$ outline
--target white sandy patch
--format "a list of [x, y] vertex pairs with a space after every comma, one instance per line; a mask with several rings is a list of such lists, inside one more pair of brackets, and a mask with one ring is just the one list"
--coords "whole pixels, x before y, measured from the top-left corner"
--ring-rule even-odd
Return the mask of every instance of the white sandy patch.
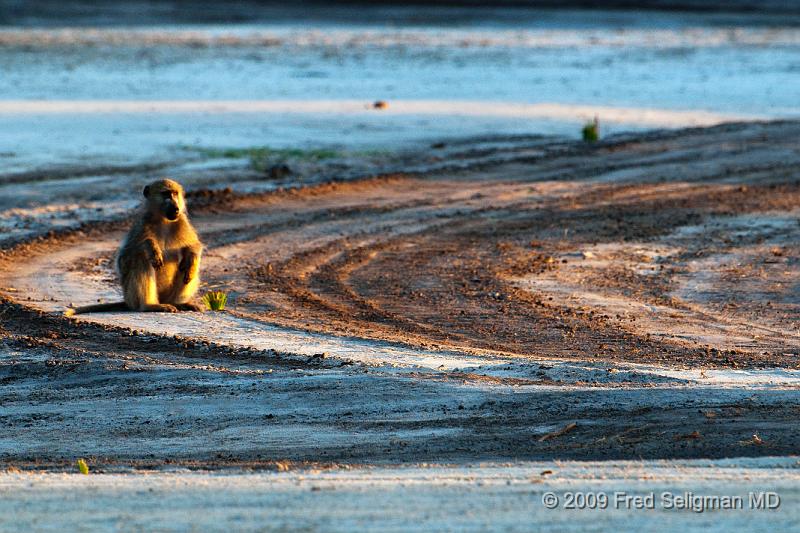
[[[569, 261], [553, 271], [514, 280], [518, 286], [538, 295], [546, 295], [558, 303], [574, 309], [593, 309], [597, 314], [618, 319], [623, 327], [628, 326], [660, 338], [693, 346], [708, 345], [723, 349], [764, 350], [777, 344], [787, 353], [800, 353], [800, 335], [793, 324], [779, 323], [767, 316], [738, 313], [735, 307], [729, 310], [713, 306], [714, 300], [725, 301], [738, 290], [750, 295], [768, 295], [759, 298], [788, 308], [792, 305], [795, 274], [787, 258], [773, 255], [796, 242], [798, 230], [797, 213], [780, 213], [742, 214], [734, 217], [712, 217], [698, 225], [683, 226], [656, 241], [590, 245], [560, 255]], [[663, 265], [678, 269], [669, 293], [674, 302], [660, 304], [613, 287], [593, 288], [592, 276], [622, 270], [644, 277], [658, 275]], [[700, 238], [708, 238], [712, 243], [725, 241], [739, 243], [723, 253], [716, 253], [693, 259], [681, 259], [676, 256]], [[727, 278], [739, 276], [735, 283]]]
[[795, 27], [773, 26], [768, 28], [728, 27], [714, 28], [702, 27], [630, 29], [626, 28], [583, 28], [579, 31], [554, 27], [537, 30], [529, 29], [502, 30], [452, 29], [339, 28], [327, 27], [314, 30], [304, 30], [298, 27], [242, 27], [234, 30], [229, 26], [157, 29], [101, 28], [3, 29], [0, 33], [0, 44], [7, 46], [84, 46], [88, 45], [143, 46], [171, 45], [184, 46], [240, 47], [251, 46], [322, 47], [441, 47], [480, 48], [497, 47], [530, 48], [564, 48], [581, 47], [604, 48], [634, 47], [659, 49], [685, 47], [712, 48], [727, 46], [800, 46], [800, 34]]
[[[572, 121], [586, 120], [596, 116], [604, 122], [654, 127], [671, 127], [712, 125], [729, 121], [756, 120], [764, 116], [730, 113], [717, 113], [700, 110], [683, 110], [546, 103], [436, 100], [403, 100], [392, 100], [388, 108], [379, 112], [388, 115], [437, 115], [541, 119]], [[359, 114], [372, 112], [372, 102], [353, 100], [147, 100], [138, 101], [110, 100], [0, 100], [0, 114], [121, 114], [244, 113]]]
[[[707, 345], [744, 348], [753, 346], [753, 337], [766, 332], [762, 325], [741, 320], [735, 320], [715, 314], [712, 316], [701, 310], [687, 310], [645, 302], [613, 292], [598, 292], [589, 290], [579, 283], [571, 283], [563, 278], [549, 279], [538, 277], [529, 277], [517, 281], [520, 287], [539, 295], [545, 294], [554, 297], [560, 304], [579, 309], [591, 309], [599, 314], [613, 317], [619, 315], [622, 320], [628, 320], [640, 331], [647, 332], [659, 338], [670, 339], [692, 345], [702, 344]], [[792, 339], [796, 345], [800, 346], [800, 338]]]
[[[529, 462], [507, 464], [491, 463], [462, 467], [428, 466], [321, 471], [311, 470], [259, 473], [198, 473], [180, 472], [128, 474], [0, 474], [0, 513], [7, 518], [0, 522], [0, 530], [83, 527], [95, 530], [143, 529], [206, 530], [224, 525], [239, 530], [274, 530], [299, 529], [337, 531], [435, 530], [580, 531], [650, 528], [656, 520], [663, 529], [701, 528], [705, 531], [729, 531], [733, 528], [775, 527], [779, 530], [798, 519], [800, 471], [796, 457], [709, 461]], [[668, 510], [664, 494], [687, 498], [725, 496], [743, 498], [743, 509], [724, 511], [694, 507]], [[604, 494], [609, 504], [599, 509], [564, 509], [566, 493]], [[777, 509], [751, 509], [750, 493], [773, 492], [781, 500]], [[647, 496], [653, 493], [654, 508], [637, 509], [625, 504], [625, 495]], [[544, 494], [553, 492], [560, 501], [555, 510], [543, 506]]]

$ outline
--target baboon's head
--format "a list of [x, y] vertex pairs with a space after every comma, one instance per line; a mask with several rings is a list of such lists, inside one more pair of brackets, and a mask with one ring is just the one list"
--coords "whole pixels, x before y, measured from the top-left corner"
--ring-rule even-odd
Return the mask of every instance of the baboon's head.
[[176, 221], [185, 210], [184, 194], [183, 189], [180, 184], [172, 180], [164, 179], [152, 183], [146, 186], [142, 192], [147, 200], [148, 208], [151, 212], [171, 221]]

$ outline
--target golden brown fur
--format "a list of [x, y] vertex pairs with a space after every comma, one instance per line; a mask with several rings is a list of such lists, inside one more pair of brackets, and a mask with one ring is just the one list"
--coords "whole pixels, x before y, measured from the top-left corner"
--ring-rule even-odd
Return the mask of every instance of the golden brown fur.
[[144, 188], [145, 204], [118, 251], [116, 264], [124, 295], [124, 303], [101, 304], [78, 308], [69, 314], [127, 309], [131, 310], [161, 312], [176, 312], [180, 310], [202, 310], [191, 302], [199, 286], [199, 269], [202, 246], [186, 212], [183, 189], [177, 182], [165, 179], [152, 183]]

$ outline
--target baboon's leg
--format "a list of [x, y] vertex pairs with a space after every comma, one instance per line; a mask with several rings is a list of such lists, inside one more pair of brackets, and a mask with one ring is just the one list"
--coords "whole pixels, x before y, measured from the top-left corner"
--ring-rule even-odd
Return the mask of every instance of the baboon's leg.
[[172, 281], [172, 289], [168, 295], [162, 301], [168, 302], [174, 305], [180, 310], [197, 311], [201, 311], [202, 307], [191, 302], [199, 287], [199, 254], [187, 249], [182, 252], [183, 256], [173, 280]]
[[145, 265], [138, 265], [140, 268], [133, 268], [124, 276], [122, 280], [126, 304], [132, 309], [147, 312], [178, 312], [174, 305], [159, 303], [155, 269], [149, 264]]
[[184, 278], [183, 273], [178, 272], [174, 284], [174, 298], [170, 302], [174, 304], [178, 309], [192, 311], [201, 311], [202, 307], [191, 302], [199, 287], [199, 277], [192, 278], [188, 284], [184, 284]]
[[176, 304], [175, 305], [176, 308], [181, 311], [188, 311], [201, 312], [204, 310], [202, 306], [191, 302], [186, 302], [188, 303]]

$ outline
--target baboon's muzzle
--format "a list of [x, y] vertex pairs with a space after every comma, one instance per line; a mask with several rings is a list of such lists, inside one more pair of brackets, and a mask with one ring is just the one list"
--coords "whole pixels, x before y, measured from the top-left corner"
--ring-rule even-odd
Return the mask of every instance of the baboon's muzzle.
[[177, 219], [179, 214], [179, 210], [177, 206], [173, 205], [168, 205], [166, 209], [165, 210], [165, 215], [167, 219], [173, 221]]

